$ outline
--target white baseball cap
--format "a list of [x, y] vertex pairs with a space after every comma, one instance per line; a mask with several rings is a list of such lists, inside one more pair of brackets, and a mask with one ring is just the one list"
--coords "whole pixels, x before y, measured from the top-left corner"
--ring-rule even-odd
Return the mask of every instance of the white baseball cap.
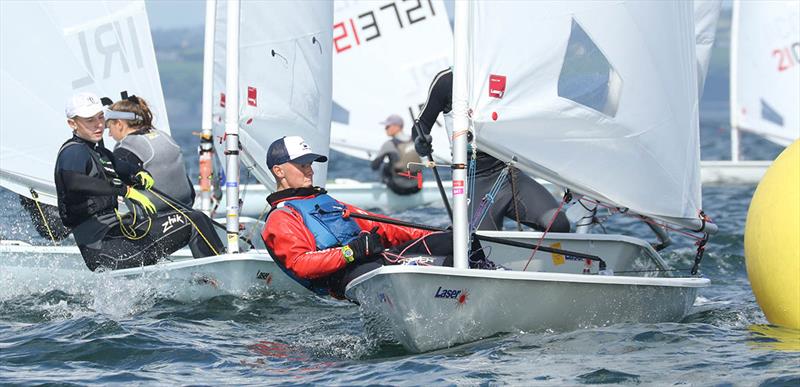
[[103, 106], [100, 99], [96, 94], [88, 92], [83, 92], [76, 94], [69, 98], [66, 104], [65, 111], [67, 118], [81, 117], [86, 118], [90, 118], [103, 111]]
[[299, 136], [287, 136], [273, 142], [270, 146], [268, 150], [266, 159], [268, 168], [288, 162], [292, 161], [301, 164], [305, 164], [315, 162], [327, 162], [326, 156], [313, 153], [310, 146]]

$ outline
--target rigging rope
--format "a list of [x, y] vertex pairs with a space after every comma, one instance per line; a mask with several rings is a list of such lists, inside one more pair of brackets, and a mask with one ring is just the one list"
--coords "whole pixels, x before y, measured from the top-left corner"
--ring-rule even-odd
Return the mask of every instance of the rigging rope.
[[510, 178], [512, 193], [512, 201], [514, 208], [516, 225], [517, 227], [517, 231], [522, 231], [522, 227], [520, 219], [519, 211], [518, 206], [518, 194], [516, 182], [516, 176], [519, 171], [515, 168], [509, 166], [510, 172]]
[[[468, 191], [467, 191], [469, 207], [469, 213], [472, 214], [474, 213], [475, 191], [475, 180], [477, 164], [477, 146], [474, 134], [471, 139], [470, 146], [470, 158], [468, 162], [468, 171], [467, 175], [468, 185]], [[470, 234], [470, 241], [471, 243], [472, 234]]]
[[186, 218], [193, 227], [198, 233], [214, 254], [215, 255], [220, 255], [204, 234], [188, 215], [175, 206], [169, 201], [162, 196], [150, 189], [147, 190], [165, 203], [174, 210], [181, 214], [185, 218]]
[[[623, 209], [607, 205], [584, 196], [582, 199], [601, 207], [605, 208], [612, 213], [619, 213], [625, 216], [636, 217], [642, 221], [665, 229], [669, 231], [673, 231], [696, 240], [701, 240], [705, 238], [693, 234], [678, 228], [672, 227], [665, 223], [660, 223], [650, 218], [635, 214], [629, 214], [627, 209]], [[710, 218], [700, 211], [700, 217], [705, 222], [709, 222]]]
[[490, 190], [482, 199], [480, 204], [475, 213], [473, 213], [472, 220], [470, 226], [470, 232], [474, 233], [477, 228], [481, 225], [487, 214], [489, 209], [494, 202], [497, 195], [505, 182], [508, 175], [508, 168], [504, 168], [500, 173]]
[[42, 219], [43, 224], [44, 224], [54, 246], [60, 246], [53, 234], [48, 221], [45, 216], [38, 199], [38, 193], [32, 188], [30, 188], [30, 192], [33, 200], [35, 204]]
[[[258, 228], [258, 221], [260, 221], [262, 217], [266, 214], [267, 210], [271, 207], [268, 201], [266, 204], [259, 215], [256, 219], [256, 225], [253, 227], [251, 229], [247, 236], [247, 240], [253, 241], [252, 240], [252, 238], [254, 233]], [[263, 220], [266, 222], [266, 219]]]
[[[654, 226], [663, 228], [668, 231], [673, 231], [695, 240], [695, 246], [697, 246], [696, 254], [694, 259], [694, 263], [691, 270], [691, 275], [698, 275], [699, 267], [703, 257], [706, 245], [710, 237], [710, 233], [703, 233], [703, 236], [698, 236], [678, 228], [672, 227], [665, 223], [660, 223], [651, 218], [636, 214], [629, 214], [627, 209], [623, 210], [616, 207], [610, 206], [589, 198], [583, 197], [587, 201], [608, 209], [610, 213], [618, 212], [626, 216], [634, 216], [643, 222], [650, 224]], [[701, 210], [697, 213], [703, 224], [699, 230], [691, 230], [695, 232], [699, 232], [704, 229], [706, 223], [711, 222], [711, 219]]]
[[558, 208], [554, 213], [552, 218], [546, 228], [543, 232], [533, 251], [529, 257], [522, 271], [526, 271], [531, 261], [539, 249], [545, 237], [549, 231], [558, 215], [561, 211], [565, 203], [571, 200], [571, 195], [569, 191], [567, 191], [564, 196]]
[[136, 228], [135, 230], [137, 213], [136, 212], [136, 205], [132, 204], [129, 206], [132, 210], [132, 220], [131, 225], [126, 225], [129, 227], [129, 231], [125, 229], [126, 224], [124, 222], [122, 216], [116, 208], [114, 210], [116, 216], [120, 224], [120, 230], [125, 237], [130, 240], [139, 240], [143, 238], [148, 235], [150, 230], [152, 226], [152, 218], [148, 216], [148, 225], [145, 231], [141, 236], [137, 235]]

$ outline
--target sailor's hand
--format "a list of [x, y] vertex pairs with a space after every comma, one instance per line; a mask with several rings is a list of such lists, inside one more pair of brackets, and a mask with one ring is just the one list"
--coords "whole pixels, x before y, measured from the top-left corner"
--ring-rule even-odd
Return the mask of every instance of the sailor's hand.
[[428, 134], [422, 134], [417, 136], [414, 142], [415, 149], [419, 156], [424, 157], [430, 157], [432, 150], [432, 136]]
[[156, 213], [156, 208], [152, 201], [140, 192], [133, 188], [129, 187], [125, 197], [125, 198], [130, 200], [136, 204], [140, 205], [147, 212], [151, 214]]
[[348, 263], [355, 262], [361, 262], [366, 260], [366, 258], [384, 251], [380, 235], [374, 230], [371, 232], [362, 232], [358, 237], [342, 248], [343, 254], [345, 259]]
[[144, 171], [139, 171], [134, 177], [136, 184], [136, 188], [148, 190], [154, 185], [154, 180], [152, 176], [148, 172]]

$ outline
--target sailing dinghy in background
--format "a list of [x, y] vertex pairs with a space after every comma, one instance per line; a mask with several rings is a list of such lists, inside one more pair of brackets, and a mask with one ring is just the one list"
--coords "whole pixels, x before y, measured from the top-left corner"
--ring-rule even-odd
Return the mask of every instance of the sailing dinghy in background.
[[784, 1], [772, 2], [767, 6], [758, 2], [734, 1], [731, 30], [731, 58], [730, 73], [731, 91], [730, 102], [731, 124], [731, 146], [732, 162], [740, 161], [739, 131], [745, 131], [753, 133], [785, 148], [800, 137], [800, 4], [795, 1]]
[[[331, 132], [331, 148], [351, 156], [366, 160], [374, 158], [382, 144], [389, 139], [380, 124], [389, 114], [399, 114], [405, 121], [404, 133], [410, 137], [413, 122], [426, 100], [428, 88], [435, 74], [452, 65], [452, 32], [443, 0], [423, 2], [396, 2], [380, 3], [365, 1], [334, 1], [334, 37], [333, 86], [334, 114]], [[434, 144], [439, 144], [435, 158], [450, 161], [449, 141], [443, 130], [434, 130]], [[436, 126], [444, 125], [441, 120]]]
[[[444, 3], [438, 0], [416, 4], [401, 2], [377, 3], [365, 1], [334, 1], [333, 40], [332, 118], [331, 127], [324, 132], [320, 128], [310, 131], [274, 120], [272, 130], [258, 135], [269, 140], [264, 146], [283, 135], [297, 134], [305, 137], [316, 151], [328, 154], [328, 147], [353, 157], [369, 160], [377, 155], [377, 151], [388, 138], [379, 123], [390, 114], [397, 113], [404, 117], [408, 134], [414, 118], [425, 100], [428, 87], [434, 75], [452, 63], [452, 33]], [[326, 188], [337, 199], [360, 207], [399, 210], [441, 203], [439, 189], [434, 181], [424, 182], [421, 192], [411, 195], [396, 195], [382, 183], [342, 179], [325, 182], [324, 166], [316, 166], [315, 181]], [[216, 18], [206, 21], [206, 50], [212, 49], [213, 67], [206, 60], [205, 69], [204, 92], [213, 88], [211, 96], [203, 98], [203, 129], [209, 131], [215, 126], [214, 136], [220, 138], [222, 131], [224, 104], [224, 34], [225, 16], [216, 11]], [[264, 163], [264, 155], [254, 151], [243, 165], [263, 184], [248, 184], [241, 189], [241, 215], [256, 217], [264, 213], [265, 197], [274, 190], [274, 183], [268, 173], [259, 172], [252, 163]], [[250, 83], [240, 85], [250, 92], [248, 101], [263, 105], [269, 82], [262, 82], [260, 87]], [[244, 110], [257, 108], [247, 103], [243, 103], [242, 127], [248, 136], [264, 124]], [[450, 161], [450, 154], [445, 131], [436, 129], [437, 159]], [[267, 31], [254, 30], [242, 33], [244, 39], [255, 39]], [[197, 207], [208, 212], [212, 210], [198, 201]], [[219, 207], [224, 208], [227, 202], [222, 197]], [[283, 54], [277, 51], [275, 58], [280, 59]], [[275, 66], [281, 63], [274, 60], [270, 65]], [[209, 22], [213, 28], [209, 34]]]
[[732, 9], [730, 63], [730, 97], [731, 161], [704, 161], [704, 179], [751, 183], [760, 181], [772, 160], [743, 160], [740, 139], [742, 131], [757, 135], [783, 147], [787, 146], [800, 137], [800, 4], [795, 1], [783, 1], [759, 2], [734, 0]]
[[[716, 227], [701, 215], [697, 67], [692, 4], [683, 2], [574, 1], [568, 2], [473, 2], [456, 2], [453, 108], [455, 121], [454, 165], [467, 164], [466, 130], [474, 130], [476, 147], [531, 173], [625, 211], [704, 233], [699, 249]], [[479, 232], [476, 237], [492, 249], [489, 258], [508, 270], [468, 269], [468, 228], [464, 187], [470, 187], [466, 169], [453, 170], [454, 224], [454, 267], [387, 266], [361, 276], [348, 285], [346, 296], [360, 304], [369, 328], [389, 332], [410, 351], [428, 351], [512, 331], [565, 330], [627, 322], [679, 321], [689, 313], [699, 288], [708, 286], [710, 280], [696, 276], [674, 277], [656, 251], [644, 241], [623, 235], [567, 234], [528, 232]], [[560, 247], [573, 253], [556, 254], [520, 245]], [[529, 36], [549, 36], [545, 39], [529, 40]], [[593, 259], [576, 258], [591, 254]]]
[[[18, 194], [32, 198], [34, 192], [42, 204], [56, 205], [56, 196], [53, 175], [55, 159], [61, 145], [69, 136], [63, 106], [68, 97], [77, 92], [90, 91], [102, 96], [117, 97], [121, 90], [146, 98], [154, 109], [156, 126], [169, 133], [169, 126], [144, 2], [140, 0], [116, 1], [89, 3], [78, 1], [2, 2], [2, 90], [0, 123], [0, 185]], [[178, 251], [165, 262], [151, 266], [93, 274], [85, 266], [76, 246], [35, 246], [19, 241], [1, 241], [0, 256], [4, 279], [24, 282], [28, 288], [49, 287], [80, 282], [89, 276], [137, 278], [143, 276], [166, 279], [183, 289], [189, 283], [213, 287], [216, 293], [241, 293], [255, 286], [306, 291], [280, 272], [263, 247], [240, 254], [193, 259], [187, 250]], [[327, 18], [318, 28], [324, 40], [332, 17], [329, 8]], [[272, 25], [281, 25], [281, 19], [270, 19], [271, 11], [262, 10], [259, 14]], [[53, 60], [29, 60], [40, 55], [44, 48]], [[269, 2], [271, 8], [289, 8], [289, 3]], [[322, 44], [330, 44], [329, 32]], [[49, 21], [31, 24], [31, 20]], [[305, 35], [307, 31], [297, 31], [297, 35]], [[298, 5], [291, 5], [294, 13]]]

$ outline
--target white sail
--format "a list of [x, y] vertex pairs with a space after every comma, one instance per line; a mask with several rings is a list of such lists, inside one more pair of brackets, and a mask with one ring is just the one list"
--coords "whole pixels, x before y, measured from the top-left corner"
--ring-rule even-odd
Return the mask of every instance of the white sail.
[[705, 79], [707, 74], [711, 56], [713, 43], [715, 39], [717, 23], [721, 9], [722, 0], [694, 0], [694, 15], [696, 46], [696, 51], [698, 63], [698, 92], [702, 97]]
[[[333, 11], [331, 2], [257, 1], [243, 1], [241, 5], [239, 59], [240, 144], [243, 150], [242, 154], [243, 176], [249, 168], [256, 178], [270, 189], [274, 189], [275, 183], [266, 165], [266, 152], [272, 142], [284, 136], [301, 135], [316, 153], [327, 155], [329, 151], [331, 104], [331, 24]], [[216, 136], [224, 135], [225, 45], [226, 37], [225, 2], [219, 1], [216, 15], [214, 82], [214, 131]], [[326, 181], [327, 164], [315, 163], [315, 183], [322, 185]], [[224, 157], [224, 152], [218, 147], [218, 156]]]
[[[54, 205], [56, 200], [53, 177], [55, 160], [59, 148], [71, 135], [64, 113], [65, 103], [72, 94], [88, 91], [117, 100], [122, 90], [146, 98], [153, 110], [156, 128], [170, 132], [144, 0], [110, 1], [0, 1], [0, 131], [0, 185], [21, 195], [31, 196], [30, 190], [35, 188], [43, 202]], [[106, 147], [113, 147], [113, 139], [106, 136]]]
[[734, 1], [732, 25], [731, 74], [731, 123], [733, 128], [750, 131], [785, 147], [800, 137], [800, 2], [791, 0], [766, 2], [748, 1]]
[[[452, 33], [444, 4], [442, 0], [378, 2], [336, 0], [335, 5], [333, 31], [334, 54], [333, 73], [334, 112], [331, 134], [331, 148], [364, 160], [374, 157], [382, 144], [388, 139], [380, 122], [391, 114], [399, 114], [405, 120], [405, 133], [410, 136], [413, 120], [426, 100], [428, 88], [435, 74], [452, 65]], [[435, 156], [442, 159], [450, 159], [449, 143], [441, 116], [433, 131]]]
[[521, 169], [612, 204], [684, 225], [696, 227], [701, 204], [699, 161], [697, 67], [692, 2], [574, 1], [498, 2], [471, 2], [473, 17], [471, 21], [469, 77], [471, 94], [469, 102], [479, 147], [503, 160], [517, 159]]

